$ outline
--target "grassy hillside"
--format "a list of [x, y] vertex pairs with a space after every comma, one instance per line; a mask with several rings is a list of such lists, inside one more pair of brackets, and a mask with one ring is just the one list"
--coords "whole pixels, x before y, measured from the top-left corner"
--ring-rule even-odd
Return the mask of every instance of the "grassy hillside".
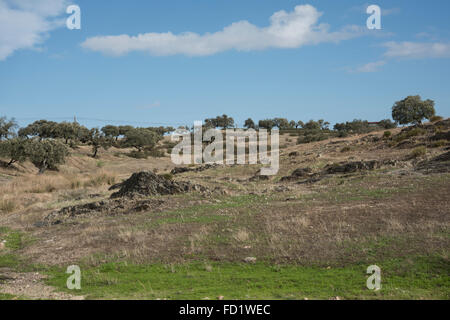
[[[89, 156], [90, 147], [82, 146], [72, 152], [58, 172], [48, 171], [40, 176], [31, 164], [26, 163], [0, 169], [0, 241], [5, 240], [0, 252], [0, 299], [26, 298], [63, 299], [75, 298], [176, 299], [314, 299], [450, 299], [449, 250], [450, 192], [449, 121], [425, 125], [421, 128], [393, 129], [389, 135], [382, 131], [297, 145], [296, 136], [289, 132], [280, 136], [280, 171], [268, 180], [256, 178], [260, 165], [215, 166], [204, 170], [192, 170], [166, 177], [175, 181], [185, 181], [203, 186], [205, 190], [172, 195], [160, 195], [111, 203], [112, 186], [128, 178], [132, 173], [146, 170], [167, 175], [174, 167], [169, 156], [136, 160], [125, 155], [127, 151], [113, 148], [102, 152], [97, 160]], [[82, 269], [82, 289], [74, 292], [66, 288], [66, 267], [76, 264]], [[382, 271], [382, 289], [376, 292], [367, 290], [368, 265], [378, 265]], [[51, 214], [58, 215], [61, 208], [74, 207], [74, 215], [66, 217], [56, 224], [38, 224]], [[95, 203], [95, 208], [77, 216], [78, 207]], [[98, 209], [99, 203], [106, 207]]]

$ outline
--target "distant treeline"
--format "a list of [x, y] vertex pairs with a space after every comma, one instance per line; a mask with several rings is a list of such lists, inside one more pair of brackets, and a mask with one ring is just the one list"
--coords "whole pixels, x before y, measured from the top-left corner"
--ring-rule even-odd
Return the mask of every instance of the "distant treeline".
[[100, 149], [107, 149], [113, 146], [120, 148], [136, 148], [128, 155], [136, 157], [145, 157], [149, 155], [162, 155], [155, 152], [155, 146], [163, 137], [167, 133], [176, 130], [171, 127], [160, 127], [138, 128], [130, 126], [119, 126], [107, 125], [100, 129], [96, 128], [90, 129], [76, 122], [56, 122], [44, 120], [38, 120], [23, 128], [18, 128], [16, 120], [0, 117], [0, 157], [8, 159], [4, 166], [10, 166], [14, 163], [29, 160], [42, 172], [48, 169], [57, 169], [58, 164], [64, 163], [65, 158], [69, 153], [69, 148], [75, 149], [80, 145], [88, 145], [92, 147], [92, 157], [97, 157]]
[[[23, 128], [19, 128], [16, 120], [0, 116], [0, 157], [8, 160], [3, 165], [10, 166], [14, 163], [29, 160], [42, 172], [48, 169], [56, 169], [58, 164], [62, 163], [69, 152], [69, 148], [76, 148], [81, 144], [92, 146], [92, 156], [97, 157], [100, 148], [107, 149], [112, 146], [119, 148], [135, 148], [128, 155], [135, 157], [158, 156], [163, 155], [155, 148], [165, 134], [175, 131], [173, 127], [142, 127], [106, 125], [100, 129], [94, 128], [90, 129], [76, 122], [57, 122], [45, 120], [38, 120]], [[244, 123], [244, 128], [272, 130], [277, 127], [282, 133], [288, 133], [293, 136], [298, 136], [298, 143], [306, 143], [323, 140], [333, 137], [344, 137], [350, 134], [357, 134], [366, 133], [377, 130], [394, 128], [399, 124], [420, 124], [423, 119], [440, 118], [435, 116], [434, 101], [430, 100], [423, 100], [417, 95], [408, 97], [395, 103], [392, 109], [392, 117], [395, 122], [387, 119], [376, 122], [356, 119], [350, 122], [336, 123], [333, 128], [329, 129], [330, 123], [322, 119], [305, 122], [280, 118], [266, 119], [256, 122], [249, 118]], [[235, 123], [233, 118], [225, 114], [212, 118], [204, 119], [204, 128], [217, 128], [226, 129], [235, 127]], [[166, 141], [163, 145], [168, 151], [173, 145]], [[189, 130], [188, 126], [178, 128]]]

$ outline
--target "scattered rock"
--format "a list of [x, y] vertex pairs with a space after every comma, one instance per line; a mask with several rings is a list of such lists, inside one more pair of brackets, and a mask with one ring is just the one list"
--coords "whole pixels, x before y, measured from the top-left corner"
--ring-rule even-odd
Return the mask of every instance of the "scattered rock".
[[69, 221], [75, 218], [83, 216], [91, 216], [101, 214], [111, 215], [126, 214], [134, 212], [150, 211], [151, 210], [156, 212], [161, 211], [165, 202], [164, 200], [159, 199], [131, 200], [124, 198], [126, 199], [109, 199], [85, 204], [66, 207], [52, 212], [44, 218], [44, 220], [36, 222], [34, 225], [37, 227], [42, 227], [50, 225], [54, 225]]
[[315, 183], [321, 180], [325, 177], [330, 174], [345, 174], [363, 171], [368, 171], [383, 167], [384, 166], [397, 166], [398, 162], [395, 160], [385, 160], [381, 161], [373, 160], [367, 161], [361, 161], [345, 162], [330, 164], [324, 167], [321, 172], [313, 173], [310, 168], [299, 168], [295, 170], [288, 176], [283, 177], [279, 180], [282, 182], [297, 181], [297, 184]]
[[173, 174], [178, 174], [186, 172], [199, 172], [213, 168], [218, 166], [218, 164], [206, 164], [201, 166], [195, 167], [176, 167], [173, 169], [172, 169], [170, 173]]
[[434, 135], [435, 136], [430, 137], [430, 140], [436, 141], [439, 140], [446, 140], [450, 141], [450, 131], [446, 131], [448, 132], [439, 132]]
[[247, 257], [243, 260], [247, 263], [255, 263], [257, 259], [254, 257]]
[[265, 175], [256, 175], [252, 177], [247, 180], [251, 182], [262, 181], [266, 181], [270, 180], [269, 176]]
[[434, 173], [443, 173], [450, 172], [450, 151], [449, 151], [433, 158], [430, 160], [426, 160], [419, 163], [418, 164], [415, 169], [416, 171], [420, 171], [427, 174]]
[[351, 173], [366, 170], [373, 170], [379, 167], [379, 162], [375, 160], [371, 160], [373, 161], [362, 161], [350, 162], [339, 164], [335, 164], [327, 165], [324, 169], [324, 170], [327, 174], [346, 173]]
[[312, 172], [311, 168], [298, 168], [293, 171], [290, 176], [288, 176], [282, 177], [280, 181], [288, 181], [297, 180], [301, 178], [306, 178], [310, 176]]
[[340, 300], [342, 299], [338, 296], [330, 298], [330, 300]]
[[276, 186], [273, 190], [273, 191], [278, 192], [285, 192], [290, 191], [292, 190], [288, 187], [283, 185], [279, 186]]

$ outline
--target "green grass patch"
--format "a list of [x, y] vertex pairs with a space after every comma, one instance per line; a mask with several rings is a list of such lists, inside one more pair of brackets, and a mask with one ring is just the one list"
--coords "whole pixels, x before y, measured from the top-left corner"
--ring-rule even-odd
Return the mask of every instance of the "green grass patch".
[[5, 246], [5, 250], [0, 251], [0, 267], [15, 269], [22, 269], [26, 267], [24, 263], [16, 253], [16, 251], [21, 249], [34, 241], [31, 237], [24, 233], [20, 231], [13, 230], [7, 227], [2, 226], [0, 229], [0, 240], [6, 240]]
[[0, 268], [6, 268], [17, 269], [21, 264], [21, 262], [17, 255], [9, 253], [5, 254], [0, 254]]
[[219, 203], [197, 205], [186, 208], [161, 213], [156, 216], [154, 212], [150, 214], [151, 220], [143, 225], [142, 228], [154, 227], [165, 224], [184, 223], [210, 223], [220, 221], [224, 221], [229, 218], [227, 214], [219, 211], [231, 208], [239, 208], [248, 206], [257, 203], [264, 197], [253, 195], [243, 195], [245, 196], [240, 196], [218, 199]]
[[0, 239], [2, 240], [6, 240], [5, 247], [12, 250], [17, 250], [21, 249], [33, 241], [33, 239], [24, 233], [20, 231], [12, 230], [6, 227], [0, 227]]
[[23, 300], [24, 298], [20, 296], [13, 295], [4, 293], [0, 293], [0, 300]]
[[[221, 295], [228, 299], [302, 299], [306, 297], [310, 299], [327, 299], [338, 296], [345, 299], [448, 299], [450, 291], [449, 265], [448, 260], [435, 256], [402, 260], [395, 259], [377, 263], [382, 270], [381, 279], [382, 289], [376, 292], [368, 290], [366, 286], [367, 276], [366, 271], [367, 265], [355, 265], [342, 268], [324, 268], [289, 265], [270, 265], [262, 263], [251, 264], [235, 263], [200, 262], [172, 265], [157, 264], [145, 265], [138, 265], [126, 263], [109, 263], [94, 267], [82, 266], [81, 290], [76, 292], [89, 298], [162, 299], [201, 299], [206, 298], [215, 299]], [[66, 292], [66, 280], [68, 276], [63, 269], [54, 269], [47, 271], [50, 277], [48, 283]]]

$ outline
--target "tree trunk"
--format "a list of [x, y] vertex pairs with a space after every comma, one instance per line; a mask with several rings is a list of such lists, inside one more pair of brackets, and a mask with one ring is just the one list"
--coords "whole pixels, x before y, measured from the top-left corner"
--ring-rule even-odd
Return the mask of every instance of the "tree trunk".
[[7, 165], [7, 167], [8, 167], [17, 161], [15, 159], [11, 159]]
[[41, 165], [39, 169], [39, 174], [43, 174], [46, 170], [48, 166], [47, 163], [47, 162], [48, 161], [44, 160]]

